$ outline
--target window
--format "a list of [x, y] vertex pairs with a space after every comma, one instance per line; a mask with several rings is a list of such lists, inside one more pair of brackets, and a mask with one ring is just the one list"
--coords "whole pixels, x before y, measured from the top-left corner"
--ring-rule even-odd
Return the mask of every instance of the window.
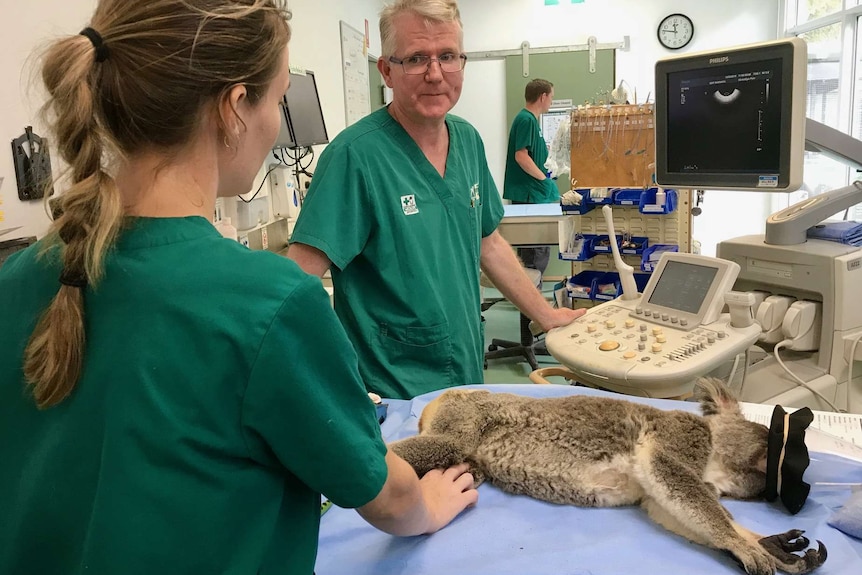
[[[859, 30], [862, 25], [862, 7], [859, 0], [784, 0], [785, 35], [795, 35], [805, 39], [808, 45], [808, 84], [807, 117], [862, 139], [862, 35]], [[792, 202], [845, 186], [862, 175], [842, 163], [812, 152], [806, 152], [802, 191], [788, 199]], [[851, 210], [849, 217], [862, 221], [862, 203]]]
[[[825, 16], [839, 12], [843, 9], [842, 0], [797, 0], [796, 13], [796, 21], [798, 25]], [[851, 4], [855, 4], [855, 1]]]

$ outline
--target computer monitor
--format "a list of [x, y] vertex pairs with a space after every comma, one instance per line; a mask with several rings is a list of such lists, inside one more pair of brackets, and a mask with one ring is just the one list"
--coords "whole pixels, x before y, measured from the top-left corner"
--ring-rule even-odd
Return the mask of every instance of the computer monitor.
[[656, 181], [663, 187], [792, 192], [802, 185], [806, 91], [807, 53], [805, 42], [797, 37], [664, 59], [656, 62]]
[[309, 70], [302, 73], [290, 72], [290, 84], [283, 101], [284, 120], [280, 134], [274, 148], [302, 148], [329, 142], [319, 97], [314, 73]]
[[296, 148], [296, 146], [289, 120], [286, 97], [282, 95], [282, 99], [280, 103], [281, 119], [281, 125], [279, 134], [273, 148], [276, 149], [291, 149]]

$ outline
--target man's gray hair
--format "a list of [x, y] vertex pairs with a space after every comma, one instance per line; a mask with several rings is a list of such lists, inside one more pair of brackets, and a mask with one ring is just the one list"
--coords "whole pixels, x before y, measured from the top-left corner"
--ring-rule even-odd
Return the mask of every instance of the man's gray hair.
[[463, 30], [458, 7], [456, 0], [396, 0], [384, 7], [380, 14], [379, 28], [380, 32], [382, 56], [393, 56], [397, 45], [396, 32], [394, 24], [394, 20], [402, 14], [409, 13], [415, 14], [430, 24], [448, 23], [455, 22]]

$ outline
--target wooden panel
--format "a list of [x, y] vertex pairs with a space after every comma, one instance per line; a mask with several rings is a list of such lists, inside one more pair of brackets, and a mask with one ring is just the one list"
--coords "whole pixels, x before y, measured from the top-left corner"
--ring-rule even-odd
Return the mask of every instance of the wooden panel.
[[571, 177], [575, 188], [614, 187], [626, 187], [645, 188], [651, 186], [655, 160], [654, 113], [652, 104], [638, 105], [615, 105], [583, 107], [572, 111], [571, 134]]

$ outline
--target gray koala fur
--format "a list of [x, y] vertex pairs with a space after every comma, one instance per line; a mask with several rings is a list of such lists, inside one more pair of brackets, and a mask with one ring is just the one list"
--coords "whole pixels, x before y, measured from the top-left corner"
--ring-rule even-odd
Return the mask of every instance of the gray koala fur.
[[760, 498], [764, 490], [768, 431], [765, 426], [745, 420], [734, 397], [719, 379], [701, 378], [695, 385], [703, 416], [681, 411], [668, 411], [620, 399], [603, 397], [573, 396], [540, 399], [480, 390], [448, 389], [426, 407], [419, 421], [420, 434], [391, 444], [391, 449], [409, 463], [420, 477], [431, 470], [468, 462], [477, 485], [486, 480], [506, 491], [556, 503], [592, 507], [641, 505], [655, 522], [693, 542], [729, 552], [750, 575], [768, 575], [777, 569], [794, 574], [808, 573], [826, 561], [826, 548], [818, 541], [818, 549], [807, 549], [809, 542], [798, 529], [767, 537], [751, 532], [737, 523], [719, 501], [721, 495], [742, 499]]

